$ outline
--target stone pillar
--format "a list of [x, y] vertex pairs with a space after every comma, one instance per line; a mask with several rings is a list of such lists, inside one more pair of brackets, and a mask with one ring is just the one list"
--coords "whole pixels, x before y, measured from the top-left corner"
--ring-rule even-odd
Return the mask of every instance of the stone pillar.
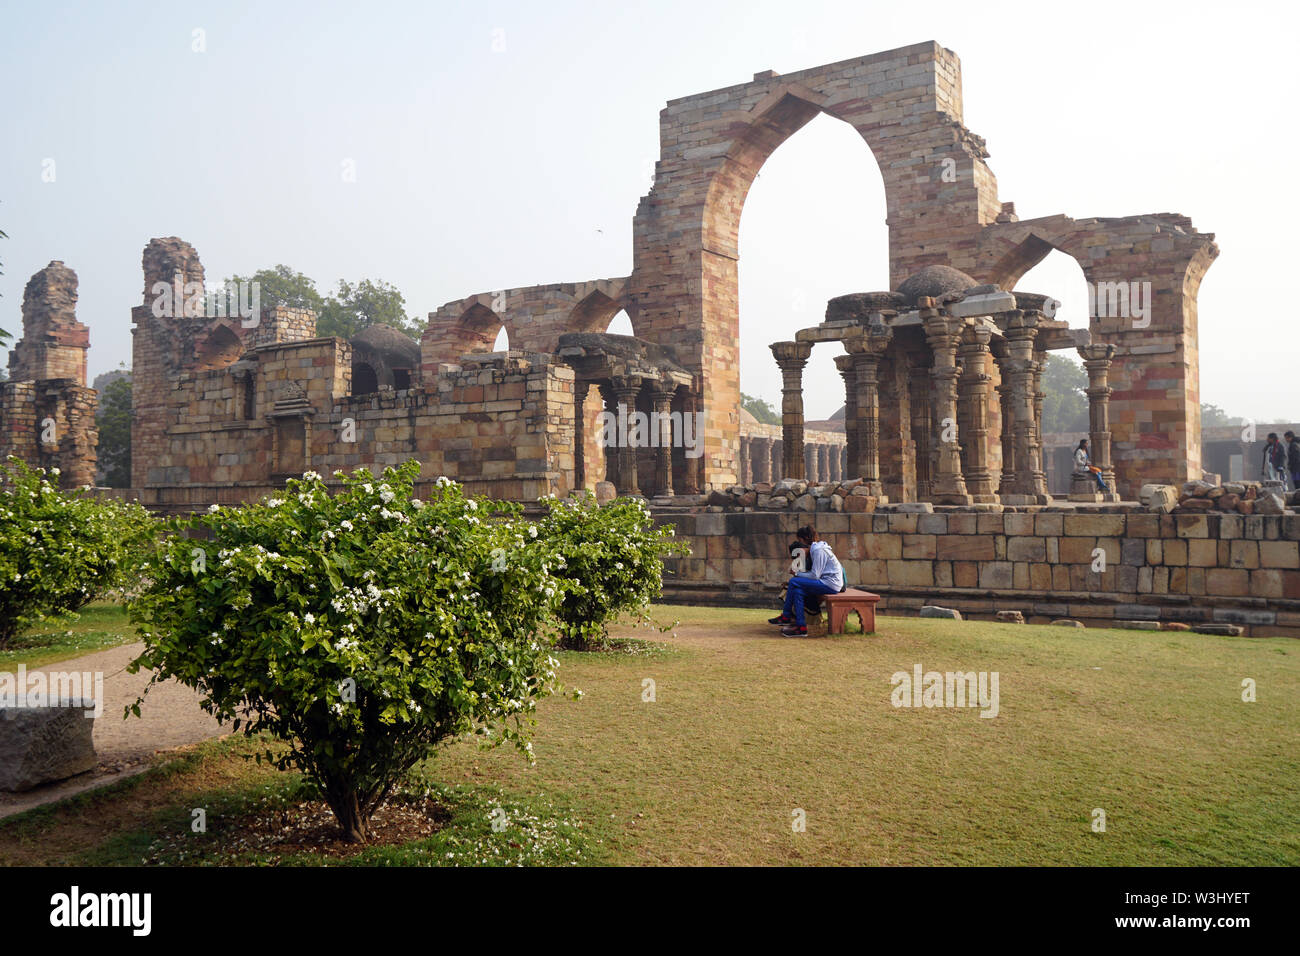
[[771, 449], [771, 481], [776, 482], [788, 476], [784, 472], [785, 462], [784, 443], [782, 439], [773, 439]]
[[[682, 494], [687, 495], [697, 495], [701, 493], [703, 471], [706, 454], [693, 459], [684, 455], [683, 484]], [[682, 415], [696, 415], [702, 406], [701, 400], [692, 388], [686, 391], [682, 403]], [[697, 417], [696, 440], [702, 443], [703, 439]]]
[[816, 445], [819, 481], [824, 484], [832, 480], [830, 462], [828, 452], [828, 446], [823, 443]]
[[653, 408], [658, 416], [658, 429], [656, 455], [655, 497], [673, 497], [673, 487], [672, 453], [673, 443], [671, 408], [676, 386], [671, 382], [655, 382], [652, 393]]
[[804, 453], [804, 411], [802, 391], [802, 372], [811, 353], [812, 344], [808, 342], [778, 342], [770, 346], [782, 374], [783, 382], [782, 420], [784, 453], [782, 478], [803, 478], [805, 474]]
[[574, 387], [574, 409], [575, 413], [574, 436], [574, 490], [580, 491], [585, 488], [586, 478], [585, 446], [586, 434], [585, 408], [590, 386], [589, 381], [575, 380]]
[[740, 484], [747, 486], [753, 484], [752, 457], [752, 448], [753, 440], [750, 436], [740, 435]]
[[882, 322], [875, 322], [863, 333], [845, 340], [845, 346], [854, 360], [857, 389], [857, 441], [859, 456], [856, 470], [871, 494], [883, 498], [883, 490], [880, 479], [879, 454], [879, 373], [880, 361], [893, 339], [893, 329]]
[[768, 437], [755, 436], [750, 439], [750, 449], [752, 474], [754, 483], [771, 481], [771, 449], [772, 439]]
[[998, 360], [1002, 382], [996, 388], [999, 399], [1001, 416], [1001, 432], [1002, 468], [998, 490], [1000, 495], [1015, 494], [1015, 451], [1013, 427], [1014, 416], [1011, 401], [1010, 373], [1006, 361]]
[[972, 504], [961, 470], [960, 437], [957, 433], [957, 350], [963, 328], [962, 320], [948, 315], [933, 306], [933, 300], [922, 296], [918, 301], [927, 341], [932, 350], [934, 363], [931, 371], [932, 427], [939, 440], [936, 444], [935, 469], [931, 479], [930, 499], [937, 504]]
[[842, 446], [838, 444], [833, 444], [828, 446], [828, 463], [829, 477], [831, 481], [839, 482], [843, 480], [842, 471]]
[[915, 481], [915, 495], [917, 500], [928, 500], [932, 491], [933, 453], [931, 429], [930, 378], [928, 374], [922, 374], [924, 370], [918, 367], [916, 372], [909, 381], [909, 400], [912, 436], [914, 445]]
[[1034, 367], [1032, 380], [1034, 421], [1034, 467], [1035, 483], [1050, 500], [1050, 493], [1047, 486], [1042, 433], [1043, 406], [1046, 395], [1042, 388], [1042, 377], [1047, 355], [1045, 350], [1036, 349], [1034, 353]]
[[815, 446], [804, 443], [804, 478], [811, 483], [817, 483], [818, 479], [816, 471], [816, 457]]
[[858, 391], [856, 385], [855, 358], [851, 353], [835, 357], [835, 363], [844, 382], [846, 399], [844, 413], [844, 419], [846, 439], [845, 452], [844, 479], [849, 479], [861, 477], [857, 472], [859, 462], [857, 408], [857, 399]]
[[988, 373], [988, 363], [991, 357], [990, 344], [994, 330], [987, 325], [978, 322], [967, 327], [963, 334], [960, 348], [963, 369], [959, 384], [961, 403], [965, 407], [964, 422], [961, 437], [966, 454], [965, 481], [973, 500], [978, 503], [996, 503], [998, 499], [992, 474], [989, 467], [988, 438], [989, 407], [992, 378]]
[[[618, 474], [616, 488], [620, 495], [641, 496], [642, 492], [639, 487], [637, 469], [637, 450], [628, 436], [618, 444], [616, 452]], [[630, 421], [632, 415], [637, 409], [637, 401], [642, 385], [642, 380], [638, 375], [612, 378], [612, 387], [616, 400], [616, 414], [620, 420]]]
[[1009, 380], [1014, 456], [1013, 500], [1008, 501], [1004, 492], [1003, 501], [1010, 504], [1044, 504], [1050, 501], [1043, 476], [1036, 470], [1037, 433], [1034, 417], [1034, 344], [1038, 329], [1039, 312], [1015, 310], [1010, 314], [1005, 333], [1009, 357], [1003, 366]]
[[1102, 343], [1079, 347], [1078, 351], [1083, 360], [1089, 379], [1089, 386], [1086, 392], [1089, 399], [1090, 437], [1089, 444], [1092, 463], [1100, 469], [1103, 479], [1111, 490], [1109, 495], [1102, 494], [1104, 500], [1118, 501], [1119, 497], [1111, 457], [1111, 435], [1109, 427], [1109, 402], [1112, 391], [1108, 382], [1109, 371], [1115, 351], [1115, 345]]

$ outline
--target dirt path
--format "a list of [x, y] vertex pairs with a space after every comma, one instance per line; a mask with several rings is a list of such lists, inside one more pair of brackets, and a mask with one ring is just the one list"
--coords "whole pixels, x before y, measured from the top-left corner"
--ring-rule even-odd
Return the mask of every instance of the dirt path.
[[136, 643], [29, 669], [29, 672], [102, 672], [104, 701], [103, 713], [95, 721], [93, 739], [99, 763], [96, 769], [62, 782], [18, 794], [0, 793], [0, 818], [142, 772], [155, 752], [191, 744], [226, 733], [199, 705], [200, 695], [173, 680], [153, 687], [141, 708], [141, 716], [123, 720], [124, 707], [135, 702], [149, 681], [150, 673], [143, 671], [134, 675], [126, 672], [126, 665], [143, 651], [143, 644]]

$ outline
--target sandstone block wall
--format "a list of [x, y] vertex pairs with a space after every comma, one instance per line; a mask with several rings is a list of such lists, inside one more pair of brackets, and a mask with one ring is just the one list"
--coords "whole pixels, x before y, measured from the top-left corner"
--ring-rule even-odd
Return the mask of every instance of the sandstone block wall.
[[[1244, 625], [1248, 634], [1300, 636], [1300, 515], [1248, 516], [1224, 514], [1162, 515], [1114, 508], [1096, 512], [1070, 511], [825, 514], [656, 512], [656, 522], [673, 524], [693, 554], [671, 562], [664, 589], [669, 599], [698, 602], [773, 604], [788, 567], [788, 546], [797, 527], [811, 521], [844, 564], [848, 584], [881, 593], [886, 613], [912, 613], [928, 602], [956, 608], [976, 617], [992, 617], [996, 610], [1022, 610], [1028, 620], [1042, 622], [1067, 617], [1101, 624], [1111, 620], [1158, 620], [1191, 623], [1223, 622]], [[1095, 570], [1099, 550], [1105, 557], [1104, 571]]]

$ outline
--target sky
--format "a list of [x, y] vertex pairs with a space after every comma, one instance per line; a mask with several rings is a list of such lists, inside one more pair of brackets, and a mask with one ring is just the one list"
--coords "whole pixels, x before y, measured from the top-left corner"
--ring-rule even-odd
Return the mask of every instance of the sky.
[[[1259, 421], [1300, 419], [1296, 361], [1300, 331], [1279, 290], [1258, 288], [1258, 275], [1289, 276], [1294, 245], [1280, 232], [1299, 218], [1292, 154], [1298, 136], [1286, 114], [1300, 85], [1286, 43], [1298, 33], [1300, 8], [1285, 4], [899, 2], [494, 2], [22, 3], [6, 0], [0, 10], [0, 231], [0, 327], [19, 332], [22, 289], [30, 275], [57, 258], [80, 275], [78, 317], [91, 328], [90, 375], [131, 364], [130, 308], [142, 301], [141, 251], [151, 237], [180, 236], [195, 245], [210, 277], [244, 274], [285, 262], [330, 292], [339, 280], [382, 279], [400, 288], [412, 316], [480, 291], [629, 274], [632, 218], [658, 155], [658, 112], [669, 99], [745, 82], [764, 69], [784, 73], [935, 39], [961, 57], [966, 126], [986, 139], [1000, 195], [1024, 219], [1062, 213], [1078, 218], [1168, 212], [1186, 214], [1222, 251], [1200, 287], [1201, 399]], [[883, 180], [868, 147], [848, 125], [823, 115], [778, 148], [754, 182], [740, 222], [741, 389], [779, 404], [780, 377], [766, 345], [820, 321], [829, 297], [888, 286]], [[1017, 285], [1060, 298], [1071, 325], [1087, 326], [1084, 275], [1070, 257], [1054, 252]], [[807, 416], [824, 418], [844, 402], [831, 347], [820, 346], [805, 375]]]

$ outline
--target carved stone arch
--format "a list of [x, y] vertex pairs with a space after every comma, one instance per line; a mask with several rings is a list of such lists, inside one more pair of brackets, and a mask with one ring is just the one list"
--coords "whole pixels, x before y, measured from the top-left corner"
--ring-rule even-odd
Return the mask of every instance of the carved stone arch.
[[203, 337], [195, 348], [195, 369], [201, 371], [225, 368], [237, 362], [245, 349], [240, 335], [229, 322], [221, 321], [214, 325]]

